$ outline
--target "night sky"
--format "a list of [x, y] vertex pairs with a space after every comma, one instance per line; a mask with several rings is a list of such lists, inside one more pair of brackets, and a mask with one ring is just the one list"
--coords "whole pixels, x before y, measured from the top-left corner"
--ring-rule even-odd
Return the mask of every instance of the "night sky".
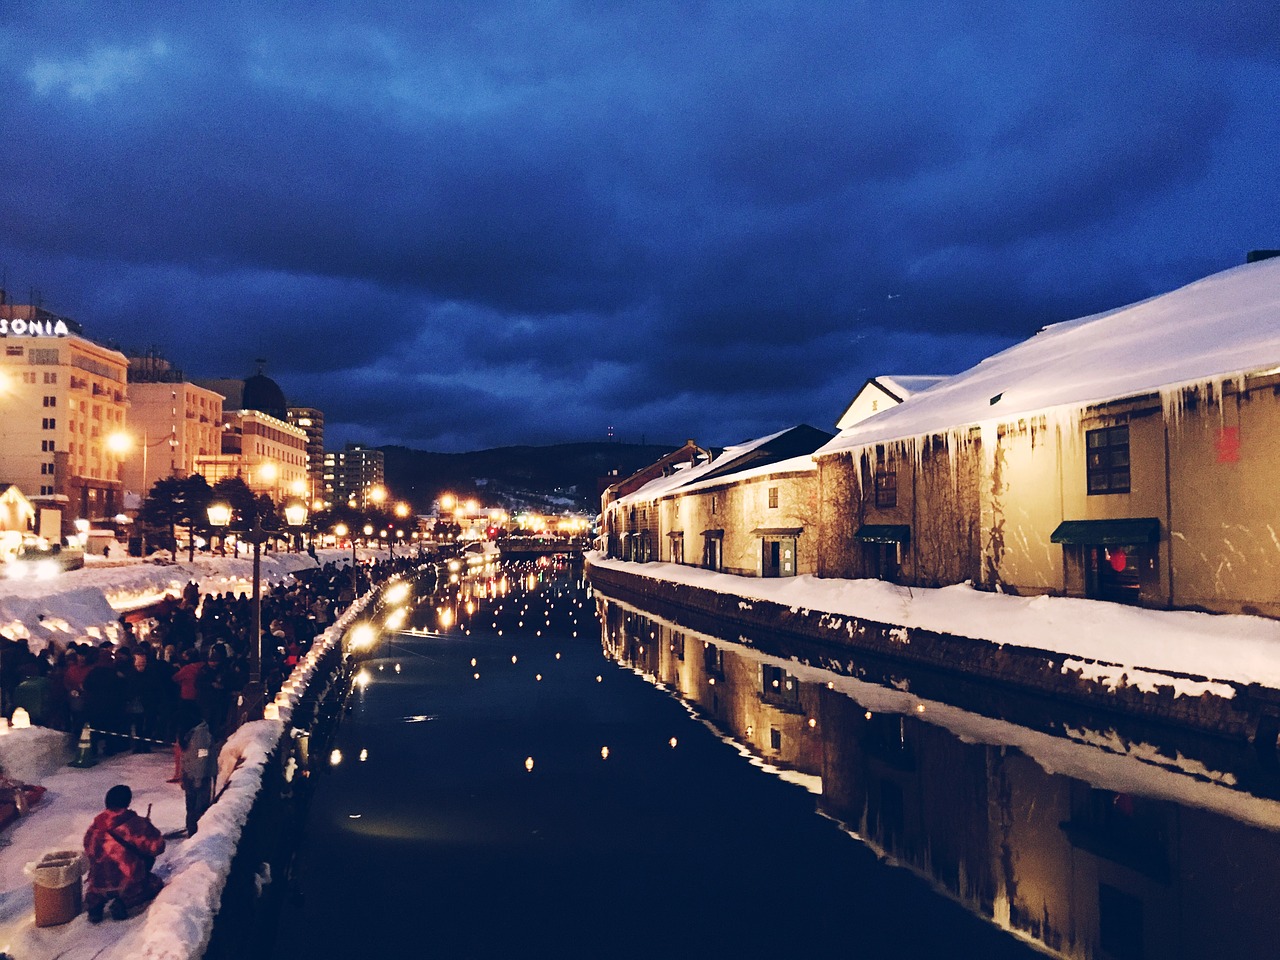
[[804, 421], [829, 430], [863, 380], [875, 374], [953, 373], [1053, 322], [1132, 302], [1242, 262], [1248, 249], [1280, 246], [1280, 7], [1274, 0], [1037, 2], [894, 0], [890, 2], [569, 2], [291, 3], [112, 3], [7, 0], [0, 7], [0, 259], [11, 301], [27, 302], [34, 287], [47, 308], [81, 321], [89, 338], [134, 350], [154, 346], [193, 377], [247, 376], [260, 356], [292, 402], [325, 410], [330, 448], [349, 440], [454, 452], [505, 444], [605, 439], [728, 444]]

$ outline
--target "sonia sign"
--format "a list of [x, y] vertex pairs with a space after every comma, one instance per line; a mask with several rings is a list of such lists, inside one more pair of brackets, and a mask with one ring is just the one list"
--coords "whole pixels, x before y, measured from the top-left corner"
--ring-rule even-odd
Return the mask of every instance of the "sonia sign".
[[66, 322], [60, 319], [48, 321], [0, 318], [0, 336], [69, 336], [70, 330]]

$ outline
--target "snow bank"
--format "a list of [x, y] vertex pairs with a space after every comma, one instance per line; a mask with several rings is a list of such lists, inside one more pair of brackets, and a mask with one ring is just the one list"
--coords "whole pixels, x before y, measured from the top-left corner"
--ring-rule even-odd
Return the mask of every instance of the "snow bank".
[[[744, 577], [669, 563], [640, 564], [610, 559], [594, 551], [587, 556], [593, 566], [756, 600], [771, 601], [797, 612], [848, 617], [988, 641], [994, 644], [1031, 647], [1064, 654], [1075, 669], [1118, 682], [1121, 674], [1127, 674], [1127, 683], [1145, 689], [1172, 685], [1180, 695], [1198, 696], [1207, 689], [1223, 697], [1235, 694], [1228, 683], [1261, 685], [1280, 689], [1280, 622], [1260, 617], [1151, 610], [1092, 600], [1043, 596], [1028, 598], [980, 591], [967, 584], [936, 588], [904, 587], [877, 580], [832, 580], [806, 576], [772, 579]], [[1169, 672], [1205, 678], [1201, 681], [1169, 676]]]
[[[244, 558], [199, 556], [194, 561], [160, 564], [143, 560], [125, 563], [91, 563], [82, 569], [66, 572], [51, 580], [23, 581], [0, 579], [0, 634], [11, 639], [26, 639], [31, 650], [38, 653], [50, 644], [59, 647], [81, 638], [96, 640], [116, 638], [120, 613], [152, 604], [169, 595], [177, 595], [190, 580], [199, 583], [202, 593], [252, 592], [252, 560]], [[281, 582], [297, 571], [318, 565], [308, 554], [271, 554], [261, 557], [261, 576], [266, 585]], [[340, 566], [350, 563], [350, 551], [319, 551], [320, 563], [332, 562]]]

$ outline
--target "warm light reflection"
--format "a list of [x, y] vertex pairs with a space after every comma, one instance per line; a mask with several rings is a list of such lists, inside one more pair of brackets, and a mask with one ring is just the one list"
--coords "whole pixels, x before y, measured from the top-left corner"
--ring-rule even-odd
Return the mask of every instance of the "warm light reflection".
[[394, 605], [402, 603], [408, 598], [411, 588], [408, 582], [401, 581], [388, 587], [384, 596], [386, 602], [390, 605]]
[[354, 650], [362, 650], [371, 648], [376, 638], [376, 633], [371, 625], [366, 623], [362, 623], [353, 628], [350, 634], [350, 647]]
[[338, 766], [342, 761], [343, 757], [341, 752], [338, 748], [334, 748], [329, 755], [329, 762], [331, 766]]
[[608, 746], [602, 746], [600, 753], [602, 759], [608, 759], [610, 752]]
[[356, 674], [354, 678], [354, 683], [363, 690], [369, 683], [372, 679], [371, 674], [366, 669], [362, 668]]
[[531, 756], [527, 757], [524, 764], [526, 771], [531, 772], [534, 766], [534, 761]]

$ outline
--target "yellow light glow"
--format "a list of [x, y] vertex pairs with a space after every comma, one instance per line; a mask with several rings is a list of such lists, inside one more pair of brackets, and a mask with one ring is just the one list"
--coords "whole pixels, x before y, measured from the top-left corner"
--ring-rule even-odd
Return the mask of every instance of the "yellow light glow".
[[366, 623], [362, 623], [354, 628], [351, 632], [350, 637], [350, 645], [353, 649], [360, 650], [371, 648], [376, 638], [376, 634], [372, 626]]
[[439, 504], [442, 510], [452, 510], [456, 504], [456, 498], [451, 494], [445, 493], [440, 498]]
[[385, 488], [377, 484], [368, 491], [368, 496], [371, 501], [379, 504], [386, 500], [387, 496], [387, 492]]
[[600, 753], [602, 759], [608, 759], [610, 752], [608, 746], [602, 746]]
[[342, 761], [343, 757], [341, 751], [334, 747], [329, 756], [329, 762], [331, 766], [338, 766]]
[[925, 704], [918, 704], [916, 707], [916, 713], [925, 713]]
[[363, 762], [367, 761], [368, 757], [368, 752], [367, 748], [362, 748], [359, 755], [359, 761]]
[[809, 728], [815, 728], [817, 722], [815, 718], [809, 718], [808, 723]]
[[524, 764], [526, 771], [532, 772], [534, 765], [534, 761], [531, 756], [527, 757]]
[[303, 496], [306, 492], [306, 484], [304, 480], [300, 479], [295, 479], [290, 486], [290, 492], [296, 496]]
[[106, 445], [108, 450], [112, 453], [118, 456], [122, 456], [128, 452], [133, 446], [133, 441], [130, 435], [124, 432], [112, 432], [106, 439]]
[[393, 605], [402, 603], [408, 598], [411, 588], [409, 583], [403, 581], [390, 586], [385, 593], [385, 599], [388, 604]]
[[678, 741], [676, 737], [671, 737], [668, 742], [670, 747], [674, 749], [677, 745]]
[[364, 668], [358, 671], [354, 678], [354, 683], [362, 689], [366, 687], [372, 679], [371, 674]]
[[394, 610], [389, 614], [385, 620], [385, 624], [388, 629], [394, 631], [400, 630], [407, 616], [407, 610], [402, 607]]
[[864, 714], [864, 719], [870, 721], [873, 715], [871, 711], [867, 710]]
[[400, 518], [404, 518], [408, 516], [410, 512], [410, 509], [408, 504], [402, 501], [397, 503], [394, 509], [395, 515]]
[[438, 610], [438, 622], [442, 628], [447, 628], [453, 625], [455, 621], [455, 615], [452, 607], [443, 607]]
[[260, 481], [268, 483], [274, 482], [277, 478], [279, 474], [279, 469], [275, 463], [269, 461], [261, 464], [258, 470], [258, 477]]
[[347, 536], [348, 532], [348, 527], [342, 523], [338, 523], [333, 529], [334, 535], [339, 538], [343, 538]]

